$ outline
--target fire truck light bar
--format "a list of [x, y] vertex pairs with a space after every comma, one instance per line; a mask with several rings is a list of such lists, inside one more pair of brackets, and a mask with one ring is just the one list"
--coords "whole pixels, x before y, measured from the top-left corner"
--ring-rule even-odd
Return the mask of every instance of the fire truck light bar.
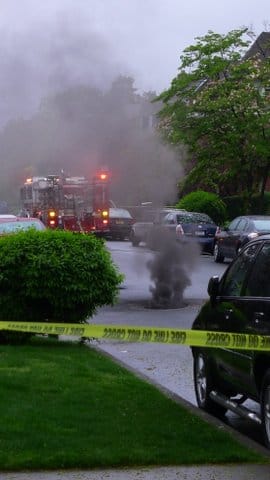
[[100, 175], [100, 179], [102, 180], [106, 180], [108, 177], [109, 176], [105, 173], [101, 173]]

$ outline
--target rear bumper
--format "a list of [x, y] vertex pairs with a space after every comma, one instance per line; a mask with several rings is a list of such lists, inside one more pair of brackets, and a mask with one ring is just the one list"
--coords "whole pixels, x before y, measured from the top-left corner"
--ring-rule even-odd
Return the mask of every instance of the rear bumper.
[[214, 243], [214, 237], [202, 237], [188, 236], [188, 234], [185, 238], [186, 241], [191, 241], [197, 243], [200, 247], [203, 252], [213, 253]]

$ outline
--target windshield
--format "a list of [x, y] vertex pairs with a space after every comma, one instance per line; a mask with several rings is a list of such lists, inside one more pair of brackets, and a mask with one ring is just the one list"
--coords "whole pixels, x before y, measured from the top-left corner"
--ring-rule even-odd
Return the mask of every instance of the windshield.
[[42, 222], [29, 220], [30, 221], [20, 221], [6, 222], [0, 223], [0, 234], [6, 233], [10, 233], [22, 230], [26, 230], [30, 228], [33, 228], [37, 230], [44, 230], [46, 227], [41, 223]]
[[177, 222], [180, 223], [191, 223], [195, 224], [200, 223], [214, 224], [213, 220], [206, 214], [203, 213], [191, 212], [188, 214], [178, 214], [177, 217]]
[[213, 220], [206, 214], [202, 213], [192, 213], [192, 215], [194, 219], [195, 222], [205, 223], [209, 223], [214, 224]]
[[259, 231], [270, 230], [270, 220], [254, 220], [254, 224], [255, 228]]
[[187, 215], [179, 214], [177, 216], [177, 223], [193, 223], [194, 221], [192, 216], [191, 215]]
[[110, 208], [109, 213], [110, 218], [132, 218], [131, 214], [127, 210], [123, 209], [118, 209]]

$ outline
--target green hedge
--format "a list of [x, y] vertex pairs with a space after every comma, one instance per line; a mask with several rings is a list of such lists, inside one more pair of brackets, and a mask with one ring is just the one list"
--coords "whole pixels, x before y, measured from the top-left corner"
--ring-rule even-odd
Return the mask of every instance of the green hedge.
[[71, 232], [46, 230], [41, 232], [29, 230], [0, 238], [0, 320], [15, 321], [49, 321], [79, 323], [84, 322], [96, 312], [97, 307], [115, 303], [121, 282], [123, 278], [112, 261], [103, 241], [92, 235], [75, 234]]
[[242, 215], [252, 214], [263, 215], [270, 215], [270, 192], [266, 192], [262, 200], [259, 195], [255, 195], [251, 197], [250, 204], [248, 207], [245, 200], [242, 196], [236, 196], [224, 197], [223, 200], [226, 206], [228, 219], [231, 220], [236, 217]]
[[227, 215], [226, 206], [224, 202], [216, 194], [208, 192], [197, 190], [199, 191], [192, 192], [183, 197], [176, 205], [177, 208], [181, 208], [185, 209], [189, 211], [199, 212], [208, 214], [217, 224], [222, 224], [226, 219]]

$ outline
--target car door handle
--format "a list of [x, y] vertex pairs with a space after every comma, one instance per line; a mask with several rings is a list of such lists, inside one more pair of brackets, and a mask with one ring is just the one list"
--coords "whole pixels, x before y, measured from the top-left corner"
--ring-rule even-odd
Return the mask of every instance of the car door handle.
[[257, 324], [264, 319], [264, 313], [262, 312], [254, 312], [253, 318], [255, 323]]

